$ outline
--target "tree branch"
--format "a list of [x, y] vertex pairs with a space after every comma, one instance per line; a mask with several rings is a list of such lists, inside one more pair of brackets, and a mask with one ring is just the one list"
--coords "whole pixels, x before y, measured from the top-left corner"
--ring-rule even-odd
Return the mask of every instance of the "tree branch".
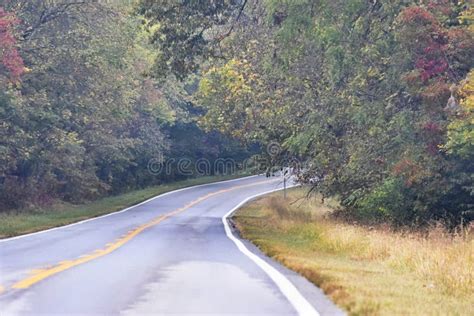
[[218, 41], [220, 41], [226, 37], [227, 37], [231, 34], [235, 27], [236, 22], [239, 20], [248, 1], [249, 0], [244, 0], [243, 4], [242, 5], [239, 10], [239, 12], [236, 18], [233, 22], [229, 30], [224, 34], [218, 38]]

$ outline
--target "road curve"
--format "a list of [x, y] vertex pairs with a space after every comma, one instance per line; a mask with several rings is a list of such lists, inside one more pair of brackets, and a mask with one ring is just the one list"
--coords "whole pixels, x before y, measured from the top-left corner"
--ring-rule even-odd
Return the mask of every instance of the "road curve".
[[255, 176], [197, 186], [166, 193], [122, 211], [67, 226], [9, 239], [0, 240], [0, 315], [97, 315], [190, 314], [289, 315], [299, 314], [312, 315], [338, 315], [343, 313], [328, 300], [321, 291], [303, 278], [264, 256], [252, 244], [239, 239], [225, 218], [244, 201], [263, 193], [281, 189], [281, 179]]

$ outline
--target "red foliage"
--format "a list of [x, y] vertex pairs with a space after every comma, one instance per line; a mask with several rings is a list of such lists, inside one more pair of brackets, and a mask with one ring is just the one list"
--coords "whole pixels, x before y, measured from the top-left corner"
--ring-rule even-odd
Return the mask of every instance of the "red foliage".
[[459, 63], [468, 65], [472, 62], [474, 54], [474, 34], [467, 29], [463, 28], [451, 28], [447, 33], [449, 40], [449, 50], [445, 53], [449, 58], [455, 60]]
[[419, 57], [414, 66], [420, 70], [420, 74], [422, 81], [426, 81], [431, 78], [441, 74], [445, 72], [448, 68], [448, 64], [445, 57], [432, 57], [427, 56], [423, 57]]
[[406, 23], [422, 25], [434, 25], [438, 24], [437, 20], [430, 12], [421, 7], [417, 6], [411, 6], [403, 10], [400, 14], [400, 20], [402, 23]]
[[436, 14], [449, 16], [449, 15], [453, 13], [453, 8], [452, 10], [451, 4], [449, 0], [435, 0], [437, 1], [429, 0], [425, 0], [426, 5], [430, 12], [432, 12]]
[[412, 52], [415, 63], [415, 67], [419, 70], [420, 78], [425, 82], [430, 79], [445, 74], [449, 67], [446, 56], [446, 52], [448, 48], [448, 35], [446, 31], [441, 25], [433, 14], [426, 9], [418, 6], [413, 6], [407, 8], [402, 11], [399, 17], [404, 29], [404, 34], [406, 37], [406, 44]]
[[460, 28], [453, 28], [455, 29], [450, 29], [447, 34], [450, 43], [452, 43], [458, 49], [471, 49], [473, 48], [474, 44], [472, 40], [472, 34], [469, 30]]
[[421, 169], [413, 160], [405, 158], [396, 163], [393, 167], [392, 172], [395, 176], [400, 176], [404, 178], [405, 180], [405, 184], [408, 188], [409, 187], [415, 183], [420, 176]]
[[[7, 12], [0, 6], [0, 62], [3, 66], [8, 74], [5, 76], [12, 81], [18, 81], [21, 74], [23, 73], [24, 69], [23, 59], [21, 57], [16, 47], [16, 39], [13, 33], [13, 28], [20, 22], [15, 18], [13, 14]], [[0, 71], [2, 70], [0, 67]]]

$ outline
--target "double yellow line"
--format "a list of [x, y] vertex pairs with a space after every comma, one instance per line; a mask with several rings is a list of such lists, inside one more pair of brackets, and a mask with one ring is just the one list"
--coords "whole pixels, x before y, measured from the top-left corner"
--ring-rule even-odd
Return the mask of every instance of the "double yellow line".
[[[170, 217], [178, 214], [188, 209], [205, 200], [217, 195], [246, 187], [254, 186], [266, 183], [273, 182], [277, 180], [266, 180], [258, 182], [244, 185], [235, 186], [227, 189], [224, 189], [205, 195], [194, 200], [182, 207], [165, 214], [161, 215], [146, 223], [130, 231], [112, 243], [107, 244], [105, 248], [96, 250], [91, 253], [81, 256], [77, 259], [62, 261], [51, 267], [42, 269], [38, 269], [31, 271], [32, 275], [15, 283], [11, 287], [14, 289], [26, 289], [39, 282], [49, 277], [74, 267], [88, 262], [109, 254], [127, 243], [145, 230], [158, 224]], [[5, 289], [0, 286], [0, 295]]]

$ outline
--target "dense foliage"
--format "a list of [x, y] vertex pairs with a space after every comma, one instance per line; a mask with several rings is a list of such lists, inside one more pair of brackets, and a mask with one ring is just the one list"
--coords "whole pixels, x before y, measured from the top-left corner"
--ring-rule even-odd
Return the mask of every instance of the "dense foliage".
[[[171, 81], [166, 83], [160, 82], [150, 76], [155, 61], [161, 53], [152, 47], [149, 40], [150, 33], [144, 28], [142, 16], [132, 14], [129, 4], [110, 4], [87, 1], [44, 1], [0, 0], [0, 127], [0, 210], [47, 205], [59, 199], [74, 203], [182, 177], [186, 175], [176, 173], [174, 164], [171, 174], [154, 174], [147, 169], [150, 159], [164, 160], [169, 157], [184, 157], [175, 147], [186, 146], [188, 158], [219, 156], [222, 147], [231, 144], [227, 138], [205, 133], [196, 127], [191, 114], [181, 104], [185, 98], [176, 91], [178, 85]], [[189, 147], [187, 132], [193, 133], [194, 143]]]
[[4, 81], [8, 77], [12, 81], [16, 81], [23, 71], [24, 67], [22, 58], [20, 56], [16, 47], [16, 39], [14, 35], [14, 27], [18, 22], [14, 15], [6, 12], [1, 6], [0, 8], [0, 66], [3, 68], [1, 72]]
[[[327, 195], [339, 195], [343, 207], [354, 216], [364, 219], [390, 221], [396, 224], [413, 224], [442, 219], [452, 224], [474, 218], [473, 203], [472, 109], [469, 104], [472, 96], [472, 75], [465, 81], [474, 64], [474, 34], [472, 30], [472, 9], [467, 1], [431, 0], [417, 1], [395, 0], [289, 0], [285, 1], [268, 0], [260, 2], [239, 1], [236, 8], [224, 1], [216, 2], [234, 9], [234, 14], [227, 14], [229, 31], [216, 47], [214, 43], [222, 23], [215, 23], [216, 31], [202, 34], [208, 50], [199, 49], [192, 58], [200, 58], [203, 71], [196, 100], [206, 111], [200, 122], [207, 129], [216, 129], [249, 142], [258, 141], [265, 143], [276, 141], [282, 145], [281, 158], [291, 156], [307, 162], [302, 179], [313, 179], [316, 189]], [[178, 22], [176, 26], [184, 29], [182, 38], [173, 37], [167, 45], [187, 42], [192, 39], [188, 24]], [[198, 9], [208, 26], [213, 20], [202, 5]], [[155, 37], [167, 42], [168, 34], [157, 27]], [[153, 16], [154, 8], [147, 7], [149, 16]], [[166, 21], [168, 30], [174, 21]]]
[[468, 1], [440, 0], [263, 0], [135, 1], [130, 4], [110, 4], [79, 1], [34, 2], [23, 0], [0, 0], [0, 79], [1, 87], [0, 199], [2, 208], [15, 208], [60, 199], [75, 202], [182, 177], [184, 173], [173, 168], [157, 177], [145, 168], [150, 160], [183, 157], [216, 159], [221, 156], [243, 157], [247, 155], [230, 136], [246, 144], [279, 144], [282, 148], [268, 155], [270, 163], [287, 165], [290, 160], [304, 162], [299, 177], [327, 196], [338, 196], [346, 213], [364, 220], [390, 221], [395, 224], [422, 224], [434, 219], [456, 224], [473, 218], [473, 151], [474, 147], [473, 114], [474, 13]]

